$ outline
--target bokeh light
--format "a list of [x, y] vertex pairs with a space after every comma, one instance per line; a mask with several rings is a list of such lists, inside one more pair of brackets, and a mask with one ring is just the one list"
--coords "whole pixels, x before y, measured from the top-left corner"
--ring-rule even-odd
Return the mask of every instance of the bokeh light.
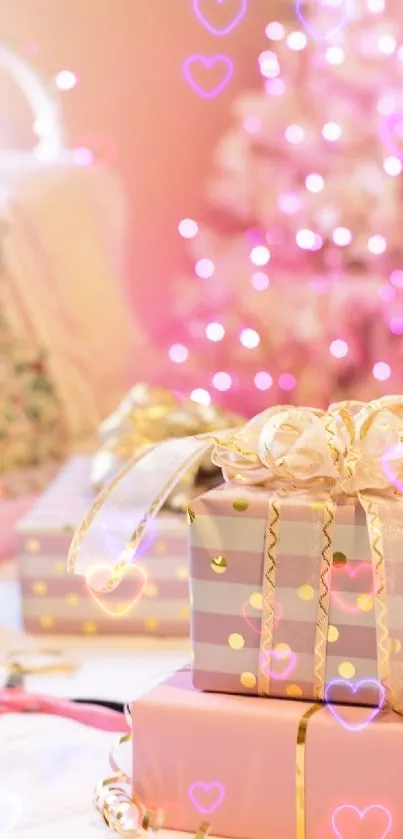
[[332, 355], [336, 358], [340, 359], [345, 357], [348, 353], [348, 345], [343, 339], [337, 339], [332, 341], [329, 348]]
[[206, 389], [202, 388], [196, 388], [191, 392], [190, 397], [191, 399], [199, 404], [207, 406], [211, 403], [211, 395]]
[[169, 350], [169, 356], [171, 360], [176, 363], [184, 363], [188, 359], [189, 353], [187, 348], [182, 344], [178, 343], [171, 346]]
[[251, 328], [243, 328], [240, 333], [240, 341], [243, 346], [248, 349], [254, 349], [259, 345], [260, 341], [260, 337], [257, 331]]
[[232, 384], [232, 377], [228, 373], [223, 371], [219, 371], [214, 374], [212, 380], [213, 385], [216, 390], [223, 392], [227, 391], [231, 388]]
[[206, 336], [210, 341], [215, 342], [219, 342], [224, 338], [225, 334], [225, 330], [222, 324], [217, 322], [212, 322], [207, 325], [205, 332], [206, 332]]
[[72, 71], [65, 70], [58, 73], [55, 78], [55, 83], [58, 88], [65, 91], [73, 89], [77, 83], [77, 78]]
[[263, 272], [255, 272], [252, 276], [250, 281], [253, 288], [258, 291], [262, 291], [266, 290], [269, 286], [270, 282], [268, 275]]
[[278, 382], [280, 389], [281, 389], [287, 392], [290, 392], [295, 389], [296, 383], [296, 379], [292, 374], [288, 373], [284, 373], [279, 376]]
[[263, 391], [269, 390], [273, 384], [273, 378], [268, 372], [264, 371], [259, 371], [254, 377], [254, 383], [257, 389]]
[[195, 272], [197, 276], [201, 279], [210, 279], [214, 275], [215, 269], [214, 263], [210, 259], [206, 258], [202, 258], [197, 261], [195, 267]]
[[250, 258], [252, 263], [258, 267], [266, 265], [270, 259], [270, 251], [265, 245], [259, 245], [252, 248], [250, 252]]
[[375, 363], [373, 367], [373, 374], [375, 378], [379, 381], [386, 381], [390, 377], [391, 373], [391, 368], [386, 362], [380, 361]]
[[197, 234], [199, 229], [197, 222], [192, 219], [188, 218], [184, 218], [179, 222], [178, 227], [178, 231], [181, 236], [185, 239], [190, 239], [194, 238]]

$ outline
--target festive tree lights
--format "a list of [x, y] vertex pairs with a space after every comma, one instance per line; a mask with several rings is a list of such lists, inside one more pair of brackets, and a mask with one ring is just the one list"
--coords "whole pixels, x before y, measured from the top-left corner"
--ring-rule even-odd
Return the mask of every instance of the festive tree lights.
[[178, 233], [189, 242], [196, 272], [175, 302], [176, 342], [183, 347], [179, 355], [169, 350], [176, 384], [202, 400], [219, 397], [251, 413], [271, 403], [288, 402], [322, 405], [340, 398], [364, 399], [401, 390], [403, 378], [403, 205], [402, 182], [403, 156], [403, 9], [377, 0], [357, 0], [353, 4], [339, 0], [299, 3], [292, 26], [269, 20], [265, 32], [269, 43], [257, 59], [264, 90], [243, 96], [234, 105], [234, 124], [217, 148], [213, 178], [209, 186], [207, 222], [188, 218], [179, 222]]

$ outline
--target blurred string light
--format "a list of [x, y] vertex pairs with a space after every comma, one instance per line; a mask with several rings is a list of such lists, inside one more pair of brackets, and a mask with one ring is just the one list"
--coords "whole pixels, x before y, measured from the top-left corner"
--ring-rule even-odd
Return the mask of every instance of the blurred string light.
[[65, 91], [73, 89], [77, 83], [77, 78], [74, 73], [68, 70], [65, 70], [58, 73], [55, 78], [55, 83], [58, 89]]

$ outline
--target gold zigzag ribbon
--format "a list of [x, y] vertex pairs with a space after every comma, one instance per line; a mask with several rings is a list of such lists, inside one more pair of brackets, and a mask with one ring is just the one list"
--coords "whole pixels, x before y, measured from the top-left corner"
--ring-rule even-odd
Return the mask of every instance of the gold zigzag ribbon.
[[323, 512], [323, 545], [321, 553], [321, 565], [318, 600], [314, 657], [314, 698], [323, 702], [325, 693], [326, 659], [331, 586], [332, 562], [332, 533], [335, 517], [335, 510], [334, 503], [330, 500], [324, 503]]
[[261, 696], [270, 694], [270, 667], [275, 617], [275, 602], [274, 598], [275, 590], [276, 560], [280, 511], [280, 501], [271, 495], [269, 499], [265, 539], [262, 591], [263, 603], [260, 642], [258, 677], [258, 692]]
[[387, 620], [386, 574], [382, 535], [382, 527], [375, 502], [364, 496], [359, 496], [366, 513], [369, 537], [373, 562], [375, 614], [376, 622], [377, 653], [378, 669], [378, 678], [384, 689], [387, 704], [394, 704], [394, 699], [390, 681], [390, 641]]

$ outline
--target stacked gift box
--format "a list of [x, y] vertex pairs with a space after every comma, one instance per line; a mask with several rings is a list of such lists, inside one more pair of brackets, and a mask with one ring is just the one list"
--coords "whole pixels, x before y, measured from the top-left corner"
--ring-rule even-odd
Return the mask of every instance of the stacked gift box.
[[[403, 820], [399, 760], [403, 744], [403, 551], [402, 459], [399, 449], [403, 415], [403, 400], [390, 398], [366, 405], [336, 406], [326, 414], [306, 409], [270, 409], [237, 433], [214, 438], [213, 462], [222, 466], [225, 483], [193, 500], [189, 508], [191, 597], [192, 667], [178, 672], [132, 705], [133, 753], [133, 799], [152, 809], [164, 809], [166, 827], [194, 833], [201, 816], [211, 821], [214, 834], [237, 839], [398, 839], [403, 833]], [[177, 470], [181, 443], [170, 443]], [[134, 468], [138, 477], [147, 472], [147, 457]], [[183, 463], [188, 461], [191, 444], [183, 440]], [[161, 471], [168, 452], [166, 447], [160, 451]]]

